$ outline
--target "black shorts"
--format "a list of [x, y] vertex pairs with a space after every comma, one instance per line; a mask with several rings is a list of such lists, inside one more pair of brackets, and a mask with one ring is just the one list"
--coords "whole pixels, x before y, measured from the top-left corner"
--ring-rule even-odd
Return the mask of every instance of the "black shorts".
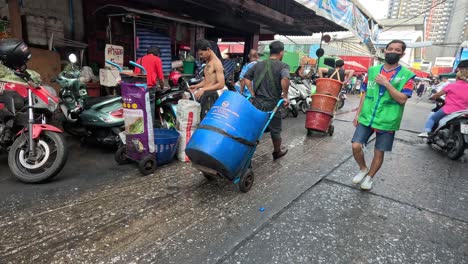
[[[282, 120], [281, 115], [279, 111], [277, 111], [271, 121], [268, 127], [268, 132], [269, 130], [272, 139], [274, 140], [281, 139], [282, 125]], [[269, 112], [273, 110], [275, 106], [275, 105], [269, 106], [271, 105], [265, 106], [267, 107], [262, 106], [259, 102], [254, 99], [256, 98], [251, 98], [250, 100], [253, 105], [258, 109], [262, 111]]]

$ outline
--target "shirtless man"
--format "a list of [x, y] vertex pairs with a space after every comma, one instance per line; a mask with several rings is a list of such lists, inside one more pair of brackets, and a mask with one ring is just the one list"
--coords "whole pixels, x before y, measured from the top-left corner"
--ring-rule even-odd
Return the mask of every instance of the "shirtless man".
[[224, 88], [225, 82], [223, 70], [224, 70], [221, 62], [211, 48], [210, 42], [204, 39], [201, 39], [196, 42], [196, 49], [200, 58], [201, 59], [206, 61], [206, 65], [204, 69], [204, 80], [198, 84], [189, 87], [192, 93], [194, 93], [198, 101], [206, 91], [216, 91]]

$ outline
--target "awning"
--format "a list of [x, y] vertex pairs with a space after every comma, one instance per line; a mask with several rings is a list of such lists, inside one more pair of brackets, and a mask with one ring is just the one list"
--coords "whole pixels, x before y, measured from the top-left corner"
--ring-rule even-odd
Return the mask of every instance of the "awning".
[[203, 22], [191, 19], [186, 17], [182, 17], [156, 10], [145, 11], [124, 6], [120, 5], [114, 5], [110, 4], [97, 8], [93, 13], [93, 15], [99, 14], [112, 15], [138, 15], [163, 19], [183, 23], [200, 26], [210, 28], [215, 28], [210, 25]]
[[412, 68], [410, 70], [417, 76], [415, 77], [423, 78], [427, 78], [429, 75], [429, 73], [422, 71]]

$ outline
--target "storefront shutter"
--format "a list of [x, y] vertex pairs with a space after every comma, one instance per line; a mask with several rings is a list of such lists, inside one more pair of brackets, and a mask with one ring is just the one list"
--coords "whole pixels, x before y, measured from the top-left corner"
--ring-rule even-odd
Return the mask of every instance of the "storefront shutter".
[[164, 73], [168, 73], [172, 70], [171, 67], [171, 42], [170, 37], [159, 32], [153, 29], [137, 25], [137, 41], [138, 45], [137, 52], [137, 59], [145, 55], [146, 55], [147, 49], [152, 46], [158, 46], [161, 50], [161, 59], [163, 63], [163, 69]]

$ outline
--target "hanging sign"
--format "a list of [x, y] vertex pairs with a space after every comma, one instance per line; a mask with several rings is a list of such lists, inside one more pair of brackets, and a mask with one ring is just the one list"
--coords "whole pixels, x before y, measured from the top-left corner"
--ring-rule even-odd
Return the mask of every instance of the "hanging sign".
[[105, 50], [105, 60], [108, 60], [113, 62], [123, 67], [124, 57], [124, 47], [115, 45], [107, 44], [106, 43]]

